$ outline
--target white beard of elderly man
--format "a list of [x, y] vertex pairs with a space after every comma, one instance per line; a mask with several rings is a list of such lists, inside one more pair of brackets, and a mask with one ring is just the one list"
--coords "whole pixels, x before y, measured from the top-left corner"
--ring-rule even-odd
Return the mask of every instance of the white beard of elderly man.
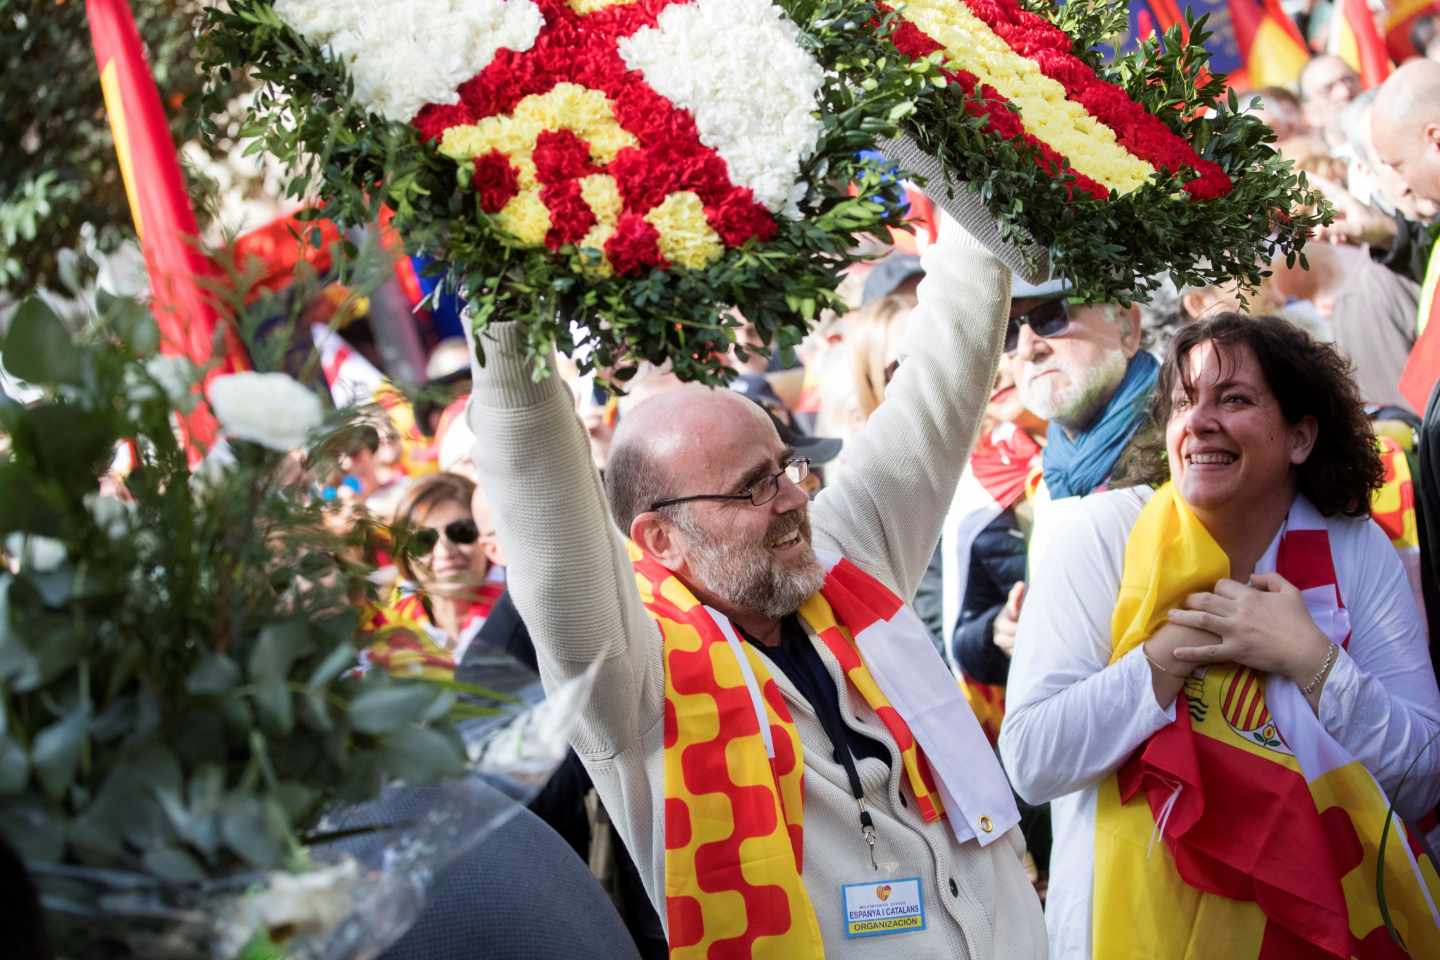
[[672, 958], [950, 958], [1042, 960], [1048, 948], [1039, 902], [1024, 873], [1018, 814], [999, 763], [922, 624], [906, 605], [924, 573], [983, 413], [1008, 318], [1009, 270], [949, 221], [923, 259], [927, 274], [886, 401], [844, 450], [841, 476], [811, 503], [799, 487], [807, 470], [757, 405], [734, 392], [689, 385], [644, 400], [621, 418], [602, 487], [568, 389], [555, 377], [534, 383], [522, 355], [523, 331], [501, 323], [486, 332], [486, 366], [475, 368], [469, 419], [478, 440], [474, 459], [506, 555], [511, 594], [535, 642], [542, 680], [551, 688], [599, 666], [599, 676], [572, 741], [635, 861], [665, 928]]

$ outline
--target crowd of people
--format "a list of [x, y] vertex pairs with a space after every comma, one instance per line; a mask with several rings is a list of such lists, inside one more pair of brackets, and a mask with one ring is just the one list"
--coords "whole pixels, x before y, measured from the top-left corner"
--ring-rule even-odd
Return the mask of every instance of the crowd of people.
[[[1385, 875], [1388, 910], [1413, 956], [1440, 956], [1435, 810], [1440, 800], [1440, 706], [1431, 641], [1440, 558], [1423, 555], [1417, 509], [1440, 508], [1440, 488], [1426, 488], [1423, 439], [1435, 413], [1401, 384], [1434, 307], [1440, 207], [1440, 61], [1414, 60], [1373, 91], [1337, 56], [1312, 58], [1296, 88], [1243, 93], [1339, 212], [1298, 263], [1274, 262], [1261, 289], [1165, 287], [1147, 303], [1080, 303], [1064, 281], [1027, 284], [941, 213], [846, 280], [853, 311], [825, 317], [793, 358], [771, 353], [739, 316], [730, 390], [682, 384], [663, 369], [641, 369], [622, 394], [558, 356], [550, 379], [534, 380], [518, 329], [491, 324], [481, 368], [462, 341], [438, 345], [429, 372], [440, 401], [416, 408], [385, 392], [320, 489], [342, 526], [368, 516], [395, 532], [366, 547], [383, 566], [361, 620], [368, 639], [354, 669], [451, 680], [483, 657], [514, 657], [549, 688], [599, 669], [567, 760], [532, 806], [604, 880], [642, 956], [1155, 957], [1395, 956], [1377, 904], [1376, 871]], [[1408, 826], [1405, 839], [1379, 849], [1389, 802]]]

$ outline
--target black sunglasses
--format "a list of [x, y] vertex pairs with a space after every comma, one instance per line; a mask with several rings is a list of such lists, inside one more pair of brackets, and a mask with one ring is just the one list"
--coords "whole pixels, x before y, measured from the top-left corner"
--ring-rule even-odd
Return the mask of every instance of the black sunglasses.
[[[446, 524], [442, 532], [447, 540], [456, 545], [469, 545], [475, 543], [479, 536], [478, 527], [472, 519], [459, 519]], [[409, 538], [407, 549], [413, 555], [421, 556], [429, 554], [437, 545], [442, 531], [431, 528], [421, 528], [414, 531]]]
[[1066, 301], [1061, 298], [1042, 303], [1023, 314], [1010, 319], [1006, 332], [1004, 350], [1009, 354], [1017, 349], [1021, 326], [1029, 325], [1038, 338], [1047, 338], [1061, 336], [1067, 331], [1070, 323]]

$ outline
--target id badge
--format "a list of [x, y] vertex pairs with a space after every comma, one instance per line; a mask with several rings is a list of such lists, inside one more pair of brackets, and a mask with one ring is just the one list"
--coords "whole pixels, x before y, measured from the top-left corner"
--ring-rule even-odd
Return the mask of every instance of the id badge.
[[842, 903], [846, 926], [845, 933], [846, 938], [872, 937], [919, 931], [925, 929], [926, 921], [922, 886], [919, 878], [913, 877], [841, 885]]

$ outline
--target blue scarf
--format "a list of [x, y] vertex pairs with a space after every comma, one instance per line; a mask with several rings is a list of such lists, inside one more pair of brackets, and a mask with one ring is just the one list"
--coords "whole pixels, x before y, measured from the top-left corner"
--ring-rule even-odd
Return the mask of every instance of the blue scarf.
[[1147, 402], [1158, 377], [1159, 364], [1148, 352], [1140, 351], [1129, 362], [1123, 379], [1097, 419], [1088, 430], [1072, 438], [1058, 425], [1049, 431], [1049, 440], [1043, 455], [1043, 475], [1051, 499], [1089, 494], [1106, 482], [1122, 452], [1138, 428]]

